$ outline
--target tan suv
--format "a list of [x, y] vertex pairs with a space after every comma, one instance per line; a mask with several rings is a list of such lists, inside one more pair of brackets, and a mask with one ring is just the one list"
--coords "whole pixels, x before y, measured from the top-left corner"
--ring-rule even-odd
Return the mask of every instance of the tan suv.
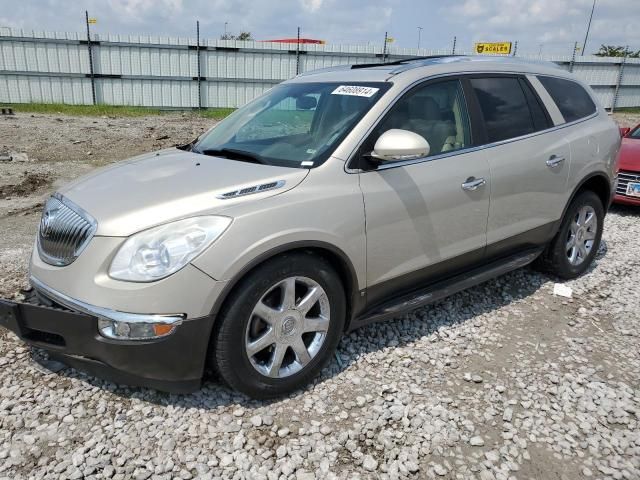
[[279, 85], [243, 107], [191, 144], [137, 157], [91, 174], [58, 191], [46, 202], [31, 262], [32, 299], [24, 303], [0, 301], [0, 322], [29, 344], [41, 347], [68, 364], [115, 381], [173, 391], [198, 389], [207, 364], [230, 386], [255, 398], [273, 397], [300, 388], [316, 376], [331, 357], [342, 334], [369, 322], [389, 318], [532, 262], [565, 279], [583, 274], [594, 258], [601, 239], [604, 216], [614, 191], [614, 168], [620, 141], [619, 131], [586, 86], [553, 64], [523, 62], [513, 58], [434, 57], [374, 65], [343, 66], [304, 74]]

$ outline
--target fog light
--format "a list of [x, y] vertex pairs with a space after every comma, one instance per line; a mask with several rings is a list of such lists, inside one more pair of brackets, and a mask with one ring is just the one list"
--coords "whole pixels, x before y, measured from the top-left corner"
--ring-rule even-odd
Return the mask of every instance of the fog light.
[[175, 331], [177, 324], [163, 323], [153, 322], [155, 323], [117, 321], [109, 319], [100, 318], [98, 321], [98, 327], [100, 334], [107, 338], [123, 340], [141, 340], [159, 338], [169, 335]]

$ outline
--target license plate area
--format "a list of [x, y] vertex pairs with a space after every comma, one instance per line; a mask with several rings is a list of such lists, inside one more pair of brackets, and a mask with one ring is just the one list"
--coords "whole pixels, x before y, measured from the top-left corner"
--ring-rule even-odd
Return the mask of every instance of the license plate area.
[[629, 196], [636, 197], [640, 197], [640, 183], [633, 182], [629, 182], [627, 185], [626, 195]]

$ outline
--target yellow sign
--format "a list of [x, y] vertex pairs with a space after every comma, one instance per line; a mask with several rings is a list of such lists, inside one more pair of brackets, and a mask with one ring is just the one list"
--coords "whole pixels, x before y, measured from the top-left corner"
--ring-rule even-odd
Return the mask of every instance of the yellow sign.
[[510, 54], [512, 47], [512, 42], [499, 42], [495, 43], [475, 43], [474, 48], [474, 52], [477, 54]]
[[88, 21], [89, 24], [97, 24], [97, 19], [95, 18], [89, 18]]
[[387, 43], [392, 43], [396, 40], [392, 37], [387, 37], [386, 40]]

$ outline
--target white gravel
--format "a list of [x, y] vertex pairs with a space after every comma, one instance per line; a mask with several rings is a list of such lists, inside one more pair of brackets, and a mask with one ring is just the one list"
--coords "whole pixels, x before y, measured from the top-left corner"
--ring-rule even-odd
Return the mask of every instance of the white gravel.
[[[607, 216], [604, 238], [606, 243], [592, 271], [567, 285], [573, 289], [573, 299], [552, 296], [554, 280], [525, 268], [392, 321], [367, 327], [345, 337], [340, 346], [338, 356], [310, 388], [275, 402], [253, 402], [220, 386], [213, 378], [196, 394], [181, 396], [115, 386], [65, 367], [54, 373], [39, 365], [43, 353], [26, 348], [12, 334], [0, 333], [0, 479], [54, 478], [177, 479], [203, 478], [298, 479], [414, 478], [549, 479], [609, 478], [635, 480], [640, 479], [640, 286], [640, 210], [616, 208]], [[14, 254], [23, 259], [27, 243], [0, 250], [0, 262]], [[24, 220], [36, 223], [35, 213]]]

